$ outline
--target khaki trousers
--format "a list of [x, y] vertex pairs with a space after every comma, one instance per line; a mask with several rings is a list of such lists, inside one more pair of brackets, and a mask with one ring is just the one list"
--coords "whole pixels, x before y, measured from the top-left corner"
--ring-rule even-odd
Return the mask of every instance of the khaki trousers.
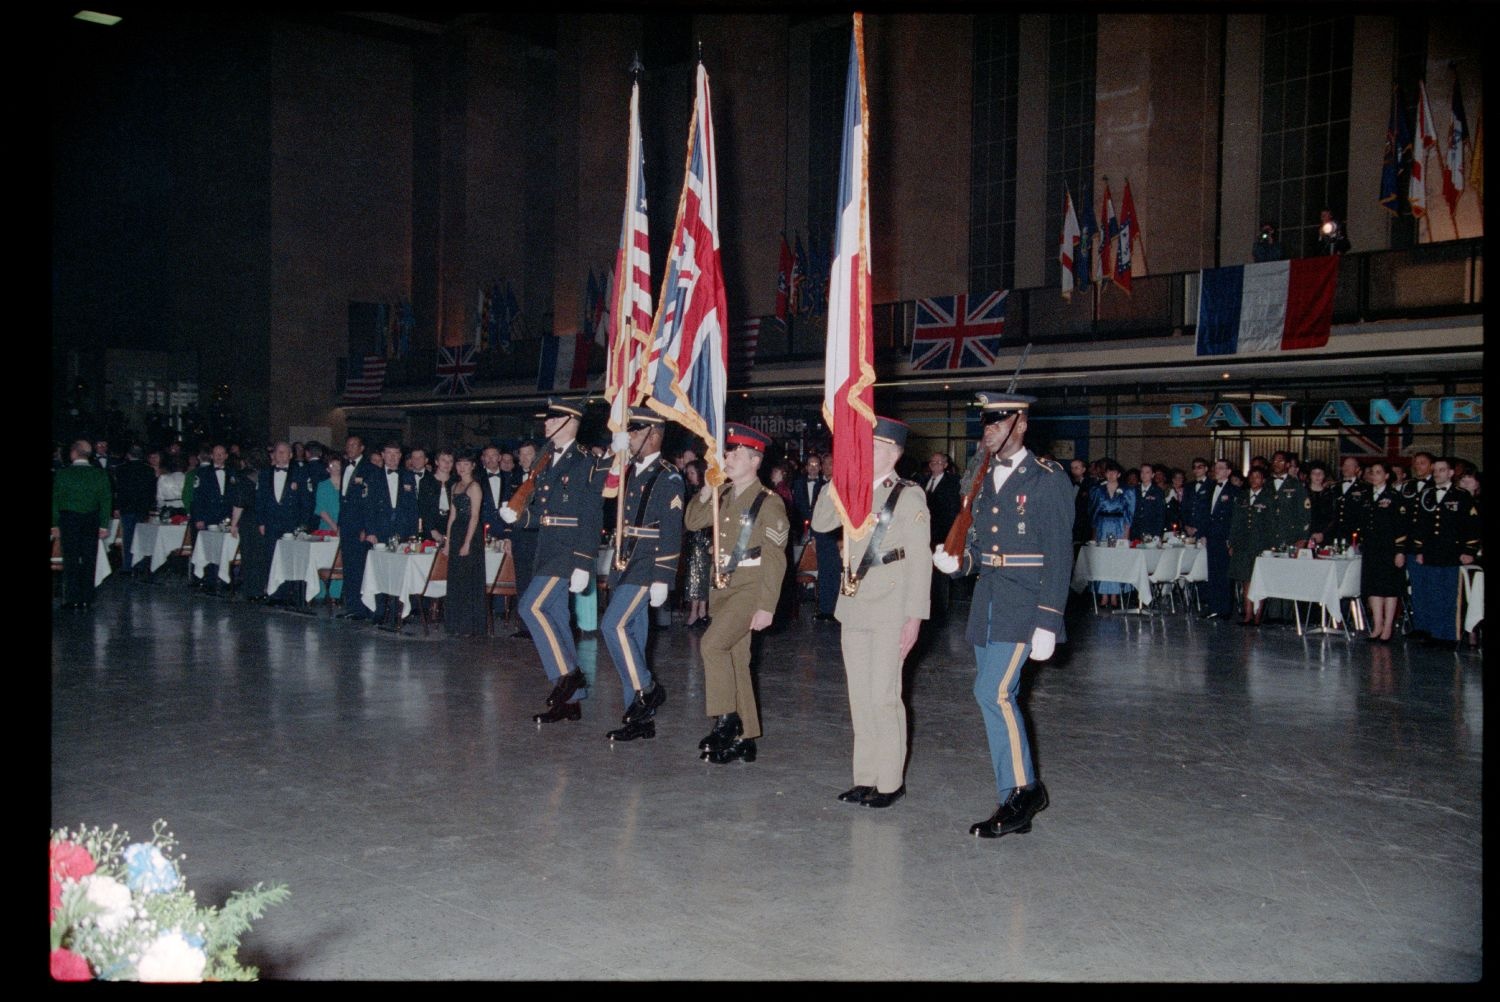
[[907, 747], [907, 722], [902, 696], [902, 663], [899, 657], [900, 629], [868, 630], [843, 626], [841, 640], [854, 733], [853, 778], [855, 786], [872, 786], [882, 793], [892, 793], [902, 786]]
[[741, 719], [744, 738], [758, 738], [761, 733], [750, 667], [752, 634], [750, 627], [760, 589], [758, 579], [750, 579], [723, 589], [711, 589], [709, 601], [710, 623], [701, 640], [700, 649], [704, 663], [706, 711], [710, 717], [736, 712]]

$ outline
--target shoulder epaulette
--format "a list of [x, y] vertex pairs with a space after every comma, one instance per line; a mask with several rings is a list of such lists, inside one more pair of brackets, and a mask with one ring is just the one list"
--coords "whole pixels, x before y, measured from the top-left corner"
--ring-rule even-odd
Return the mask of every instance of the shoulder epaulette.
[[1051, 460], [1040, 457], [1035, 457], [1037, 465], [1048, 471], [1053, 473], [1062, 472], [1062, 467], [1057, 463]]

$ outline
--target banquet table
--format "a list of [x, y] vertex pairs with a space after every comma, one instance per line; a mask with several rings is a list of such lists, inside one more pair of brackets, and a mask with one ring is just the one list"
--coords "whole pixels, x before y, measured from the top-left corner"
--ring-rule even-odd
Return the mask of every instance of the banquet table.
[[339, 540], [335, 537], [293, 538], [282, 538], [277, 540], [271, 563], [266, 594], [273, 595], [286, 582], [301, 582], [304, 586], [303, 603], [311, 603], [319, 592], [321, 583], [318, 571], [332, 568], [337, 556]]
[[196, 536], [190, 566], [193, 577], [202, 578], [207, 566], [216, 565], [218, 578], [227, 585], [231, 582], [232, 564], [239, 550], [240, 540], [237, 535], [217, 527], [207, 527]]
[[[1345, 628], [1341, 605], [1342, 599], [1352, 598], [1357, 601], [1360, 593], [1361, 558], [1357, 556], [1336, 558], [1306, 559], [1262, 555], [1257, 557], [1245, 597], [1258, 606], [1267, 597], [1319, 604], [1322, 608], [1324, 616], [1337, 627]], [[1304, 633], [1300, 617], [1297, 622], [1299, 634]]]
[[1464, 632], [1472, 632], [1484, 619], [1484, 570], [1474, 565], [1468, 565], [1461, 568], [1462, 589], [1465, 608], [1464, 615]]
[[125, 566], [133, 567], [140, 562], [149, 558], [152, 573], [160, 568], [170, 555], [182, 547], [189, 526], [186, 522], [175, 525], [145, 521], [136, 525], [132, 540], [131, 553], [127, 556]]
[[1095, 581], [1118, 582], [1136, 589], [1138, 599], [1138, 611], [1145, 611], [1143, 595], [1151, 594], [1152, 577], [1165, 556], [1185, 564], [1203, 552], [1194, 547], [1117, 547], [1085, 545], [1079, 548], [1070, 586], [1075, 592], [1082, 592]]

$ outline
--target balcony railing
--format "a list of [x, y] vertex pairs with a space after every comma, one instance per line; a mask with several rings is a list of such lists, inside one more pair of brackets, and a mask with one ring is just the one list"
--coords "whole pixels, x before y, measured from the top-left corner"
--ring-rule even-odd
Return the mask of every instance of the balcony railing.
[[[1017, 289], [1008, 294], [1005, 342], [1046, 344], [1104, 342], [1192, 333], [1196, 329], [1199, 271], [1135, 277], [1131, 296], [1112, 285], [1075, 294], [1065, 302], [1056, 287]], [[1483, 304], [1483, 240], [1472, 239], [1424, 245], [1412, 249], [1344, 254], [1335, 292], [1334, 319], [1335, 324], [1467, 314], [1479, 311]], [[758, 364], [813, 361], [824, 356], [826, 327], [821, 317], [793, 322], [789, 331], [763, 322], [755, 358]], [[513, 341], [508, 350], [488, 349], [478, 353], [478, 372], [472, 381], [477, 389], [509, 382], [535, 380], [540, 362], [540, 340]], [[874, 308], [876, 354], [892, 360], [909, 356], [915, 313], [915, 300], [877, 304]], [[405, 392], [436, 387], [435, 349], [417, 349], [407, 357], [388, 361], [386, 389]], [[606, 353], [600, 345], [592, 344], [589, 371], [593, 377], [603, 373]], [[336, 388], [342, 392], [348, 360], [339, 359]], [[741, 383], [731, 371], [731, 388]]]

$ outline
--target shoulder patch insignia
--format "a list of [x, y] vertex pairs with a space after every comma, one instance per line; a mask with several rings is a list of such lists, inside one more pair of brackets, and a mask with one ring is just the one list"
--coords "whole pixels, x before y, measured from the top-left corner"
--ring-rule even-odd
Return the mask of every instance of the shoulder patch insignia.
[[678, 509], [683, 509], [683, 502], [681, 496], [674, 496], [669, 503], [669, 510]]

